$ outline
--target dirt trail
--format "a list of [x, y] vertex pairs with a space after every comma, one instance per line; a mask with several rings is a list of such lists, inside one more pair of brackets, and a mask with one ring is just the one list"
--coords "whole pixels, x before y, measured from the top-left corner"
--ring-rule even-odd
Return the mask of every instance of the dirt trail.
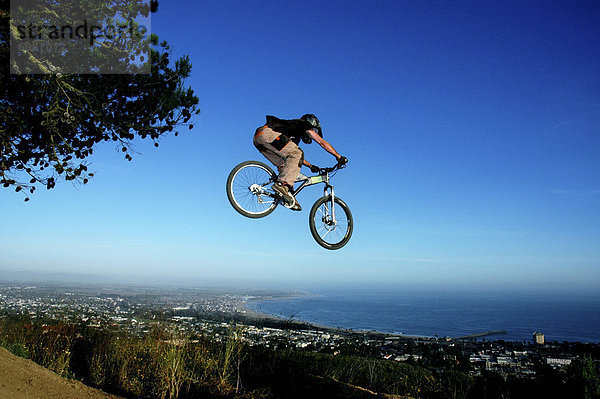
[[78, 381], [65, 379], [31, 361], [13, 355], [4, 348], [0, 348], [0, 399], [123, 399], [120, 397], [107, 394], [101, 391], [87, 386]]

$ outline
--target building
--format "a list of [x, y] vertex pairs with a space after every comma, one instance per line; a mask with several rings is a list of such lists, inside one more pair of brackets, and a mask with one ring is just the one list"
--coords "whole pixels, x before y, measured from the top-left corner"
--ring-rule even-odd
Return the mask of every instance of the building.
[[558, 368], [571, 365], [572, 364], [572, 360], [567, 358], [546, 358], [546, 363], [550, 366], [554, 368]]
[[544, 334], [540, 332], [534, 332], [533, 334], [533, 338], [535, 343], [541, 345], [543, 345], [545, 342]]

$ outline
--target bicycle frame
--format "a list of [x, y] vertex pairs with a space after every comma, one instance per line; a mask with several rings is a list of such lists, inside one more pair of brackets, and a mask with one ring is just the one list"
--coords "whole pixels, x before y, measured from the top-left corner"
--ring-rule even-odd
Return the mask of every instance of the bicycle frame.
[[328, 171], [327, 173], [311, 176], [305, 176], [301, 172], [295, 182], [296, 183], [302, 183], [297, 188], [292, 191], [295, 196], [297, 194], [306, 187], [317, 184], [321, 183], [325, 183], [325, 195], [327, 195], [327, 189], [331, 189], [333, 193], [333, 187], [329, 183], [330, 177]]
[[[301, 184], [296, 189], [292, 190], [292, 194], [295, 196], [299, 193], [306, 187], [321, 183], [325, 183], [324, 192], [324, 196], [330, 195], [332, 199], [331, 206], [331, 214], [332, 218], [331, 223], [336, 224], [337, 222], [335, 215], [335, 195], [333, 186], [330, 183], [330, 173], [335, 171], [341, 167], [337, 166], [330, 168], [324, 168], [321, 174], [310, 176], [306, 176], [300, 172], [295, 182]], [[267, 191], [263, 191], [262, 188], [258, 188], [261, 194], [266, 195], [275, 199], [279, 199], [278, 197]]]
[[330, 195], [332, 200], [331, 205], [332, 221], [335, 225], [336, 221], [335, 212], [335, 198], [334, 189], [330, 182], [330, 173], [336, 169], [336, 167], [332, 168], [327, 168], [324, 173], [308, 177], [300, 173], [298, 177], [295, 182], [297, 183], [301, 183], [299, 187], [293, 191], [294, 196], [296, 195], [306, 187], [317, 184], [321, 183], [325, 183], [324, 192], [324, 196]]

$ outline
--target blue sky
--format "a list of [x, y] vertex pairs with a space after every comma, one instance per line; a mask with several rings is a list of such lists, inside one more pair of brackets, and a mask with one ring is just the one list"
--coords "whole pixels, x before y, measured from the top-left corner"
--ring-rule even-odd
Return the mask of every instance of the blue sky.
[[[195, 118], [193, 130], [162, 139], [159, 149], [140, 141], [133, 162], [127, 162], [112, 144], [101, 145], [91, 161], [97, 176], [85, 187], [62, 182], [52, 191], [39, 190], [27, 204], [20, 194], [0, 190], [0, 269], [92, 273], [126, 281], [185, 282], [193, 284], [241, 284], [290, 287], [314, 284], [373, 283], [450, 286], [525, 287], [599, 290], [600, 284], [600, 7], [597, 2], [510, 1], [506, 2], [429, 1], [321, 2], [243, 1], [204, 2], [163, 0], [152, 20], [152, 31], [168, 42], [176, 55], [189, 54], [193, 67], [189, 83], [199, 96], [202, 113]], [[336, 193], [348, 203], [356, 220], [352, 241], [340, 251], [325, 251], [313, 241], [308, 228], [308, 208], [322, 194], [319, 185], [306, 190], [298, 197], [305, 210], [297, 214], [281, 208], [263, 220], [249, 220], [236, 213], [227, 202], [224, 185], [229, 171], [240, 161], [263, 158], [250, 143], [256, 127], [263, 124], [265, 113], [292, 118], [314, 112], [322, 121], [325, 138], [351, 161], [334, 179]], [[333, 158], [313, 144], [304, 148], [308, 160], [322, 167], [333, 163]]]

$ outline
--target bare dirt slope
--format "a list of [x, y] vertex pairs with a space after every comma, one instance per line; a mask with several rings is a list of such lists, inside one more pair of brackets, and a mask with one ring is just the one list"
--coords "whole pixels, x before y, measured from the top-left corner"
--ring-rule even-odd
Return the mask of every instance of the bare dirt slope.
[[101, 391], [87, 386], [77, 381], [65, 379], [54, 373], [40, 366], [29, 360], [17, 357], [12, 354], [3, 348], [0, 348], [0, 399], [123, 399], [117, 396], [107, 394]]

